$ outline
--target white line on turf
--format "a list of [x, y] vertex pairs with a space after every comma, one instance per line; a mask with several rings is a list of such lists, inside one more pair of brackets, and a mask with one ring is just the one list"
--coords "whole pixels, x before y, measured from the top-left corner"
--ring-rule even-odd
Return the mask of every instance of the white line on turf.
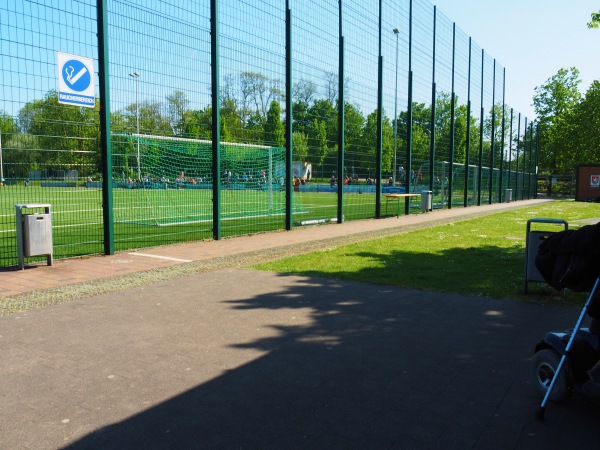
[[182, 262], [192, 262], [192, 260], [188, 260], [170, 257], [154, 255], [142, 253], [128, 253], [129, 255], [136, 256], [141, 256], [153, 258], [162, 259], [173, 261]]

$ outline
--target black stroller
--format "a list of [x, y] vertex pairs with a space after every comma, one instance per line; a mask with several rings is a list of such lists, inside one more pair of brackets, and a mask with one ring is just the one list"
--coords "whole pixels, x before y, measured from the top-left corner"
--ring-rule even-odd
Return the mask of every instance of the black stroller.
[[[548, 401], [559, 402], [564, 400], [576, 390], [588, 395], [595, 401], [600, 402], [600, 223], [573, 230], [567, 230], [550, 235], [540, 245], [535, 262], [538, 270], [546, 282], [559, 291], [565, 288], [580, 292], [590, 292], [584, 307], [574, 328], [562, 331], [549, 332], [536, 345], [532, 365], [536, 385], [544, 397], [536, 417], [543, 419]], [[588, 328], [581, 327], [587, 315], [591, 318]]]

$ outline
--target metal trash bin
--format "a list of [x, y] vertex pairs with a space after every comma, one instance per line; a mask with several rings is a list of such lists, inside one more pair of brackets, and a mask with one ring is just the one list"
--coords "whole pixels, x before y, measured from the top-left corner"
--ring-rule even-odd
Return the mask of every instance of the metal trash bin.
[[540, 245], [545, 238], [555, 233], [557, 231], [531, 231], [531, 223], [541, 223], [558, 225], [562, 225], [564, 230], [568, 230], [568, 224], [565, 220], [559, 219], [554, 219], [534, 218], [527, 221], [526, 242], [525, 269], [525, 280], [524, 291], [526, 295], [528, 292], [528, 281], [542, 282], [546, 283], [535, 265], [535, 260]]
[[432, 191], [422, 191], [421, 194], [421, 211], [425, 213], [431, 211], [432, 211]]
[[510, 203], [512, 200], [512, 189], [506, 189], [505, 192], [505, 203]]
[[[47, 264], [52, 266], [53, 260], [53, 251], [52, 228], [50, 208], [52, 206], [48, 204], [20, 204], [16, 206], [16, 227], [17, 243], [18, 263], [20, 269], [24, 269], [24, 258], [34, 256], [43, 255], [47, 255]], [[23, 209], [36, 209], [43, 208], [45, 213], [37, 213], [23, 214]]]

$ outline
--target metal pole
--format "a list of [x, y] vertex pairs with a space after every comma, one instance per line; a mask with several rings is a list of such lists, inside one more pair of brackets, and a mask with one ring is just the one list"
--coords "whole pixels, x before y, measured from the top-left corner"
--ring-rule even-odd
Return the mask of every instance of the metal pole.
[[292, 13], [290, 5], [290, 0], [286, 0], [286, 123], [285, 127], [286, 145], [285, 187], [286, 205], [286, 211], [285, 215], [286, 219], [286, 230], [291, 230], [293, 226], [293, 203], [292, 178], [293, 172], [292, 168], [293, 156], [293, 117], [292, 110], [293, 106], [292, 91]]
[[[429, 190], [433, 192], [434, 184], [434, 171], [436, 144], [436, 70], [436, 41], [437, 8], [434, 4], [433, 11], [433, 31], [432, 35], [433, 39], [432, 46], [432, 86], [431, 113], [430, 136], [429, 167], [428, 175], [429, 179]], [[443, 210], [444, 198], [444, 189], [442, 189], [442, 200], [441, 202]], [[445, 182], [445, 175], [442, 181]]]
[[[409, 194], [411, 189], [412, 159], [412, 135], [413, 113], [413, 83], [412, 60], [412, 41], [413, 7], [413, 0], [410, 0], [409, 5], [409, 33], [408, 56], [408, 89], [407, 98], [408, 102], [406, 139], [407, 143], [406, 151], [405, 182], [406, 187], [405, 192]], [[405, 201], [405, 214], [409, 214], [409, 203]]]
[[518, 113], [517, 136], [516, 149], [516, 153], [515, 184], [515, 193], [514, 197], [516, 201], [519, 190], [519, 154], [521, 143], [520, 139], [521, 133], [521, 113]]
[[482, 48], [481, 79], [481, 99], [480, 104], [479, 143], [478, 171], [477, 182], [477, 206], [481, 205], [482, 184], [483, 154], [484, 125], [484, 119], [485, 115], [484, 106], [484, 66], [485, 54]]
[[[502, 85], [503, 89], [502, 96], [502, 109], [501, 132], [501, 139], [500, 166], [500, 175], [498, 193], [498, 203], [502, 202], [502, 196], [504, 176], [505, 145], [505, 117], [506, 113], [505, 108], [505, 84], [506, 80], [505, 75], [506, 70], [504, 67], [503, 72], [503, 78]], [[506, 192], [504, 188], [504, 193]]]
[[137, 150], [137, 180], [141, 182], [140, 154], [140, 134], [139, 111], [139, 76], [140, 76], [138, 72], [133, 72], [128, 74], [135, 79], [136, 85], [136, 116]]
[[469, 175], [470, 155], [471, 147], [470, 143], [471, 139], [471, 131], [470, 127], [471, 121], [471, 85], [472, 53], [472, 39], [470, 36], [469, 41], [468, 73], [467, 87], [467, 91], [466, 136], [465, 161], [464, 170], [464, 191], [463, 206], [468, 208], [468, 191]]
[[394, 121], [394, 143], [393, 166], [393, 181], [394, 187], [396, 184], [397, 162], [397, 123], [398, 119], [397, 112], [398, 86], [398, 60], [399, 38], [399, 28], [395, 28], [393, 31], [396, 35], [396, 49], [395, 88], [395, 98]]
[[113, 186], [112, 175], [113, 168], [112, 159], [110, 105], [109, 63], [108, 58], [109, 53], [108, 38], [107, 7], [105, 0], [98, 0], [97, 4], [98, 22], [97, 20], [98, 42], [99, 71], [100, 105], [100, 135], [102, 159], [102, 180], [103, 229], [104, 243], [104, 252], [108, 255], [114, 254], [115, 250], [114, 245], [114, 227], [113, 194], [112, 190]]
[[494, 59], [493, 65], [492, 88], [492, 104], [491, 121], [490, 134], [491, 132], [490, 141], [490, 154], [489, 163], [490, 165], [489, 170], [488, 193], [488, 204], [492, 204], [493, 196], [493, 189], [494, 167], [495, 162], [494, 153], [496, 144], [495, 140], [496, 118], [495, 112], [496, 108], [495, 102], [496, 90], [496, 60]]
[[0, 127], [0, 185], [1, 187], [4, 183], [3, 167], [2, 152], [2, 131]]
[[454, 170], [455, 148], [455, 135], [456, 113], [455, 73], [456, 39], [456, 25], [454, 22], [453, 25], [452, 64], [451, 89], [451, 113], [450, 122], [449, 153], [448, 196], [447, 201], [448, 209], [452, 208], [453, 197], [452, 193], [454, 184]]
[[[508, 164], [508, 172], [507, 187], [511, 190], [511, 171], [512, 167], [513, 135], [513, 126], [514, 118], [513, 114], [514, 114], [513, 108], [511, 108], [510, 113], [509, 141]], [[515, 191], [516, 193], [516, 188]]]
[[211, 101], [212, 111], [212, 161], [213, 165], [212, 172], [213, 218], [213, 240], [220, 240], [222, 236], [221, 227], [221, 178], [221, 159], [220, 155], [221, 135], [221, 121], [219, 97], [220, 87], [219, 41], [219, 27], [218, 0], [210, 0], [211, 16], [211, 91], [212, 97]]
[[137, 140], [137, 172], [138, 178], [137, 176], [138, 181], [141, 181], [140, 155], [140, 126], [139, 103], [139, 74], [136, 78], [136, 118]]
[[345, 110], [344, 81], [345, 74], [344, 65], [344, 50], [343, 21], [343, 17], [342, 0], [338, 0], [339, 20], [339, 34], [338, 65], [339, 77], [338, 81], [339, 85], [338, 90], [338, 150], [337, 161], [338, 183], [337, 224], [343, 223], [343, 202], [344, 198], [343, 193], [345, 170], [344, 166], [345, 162], [344, 154], [345, 150], [345, 118], [344, 114]]
[[[377, 125], [376, 148], [375, 163], [376, 161], [376, 169], [379, 174], [379, 178], [381, 178], [383, 153], [383, 71], [384, 59], [382, 55], [382, 6], [383, 0], [379, 0], [378, 29], [378, 78], [377, 101]], [[375, 198], [375, 218], [381, 218], [381, 189], [376, 189]], [[352, 172], [354, 172], [354, 165], [352, 165]]]

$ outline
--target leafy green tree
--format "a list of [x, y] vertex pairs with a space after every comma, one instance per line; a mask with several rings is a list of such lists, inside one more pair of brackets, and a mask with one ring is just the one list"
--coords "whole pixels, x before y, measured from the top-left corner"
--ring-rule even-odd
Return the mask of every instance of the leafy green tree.
[[[212, 137], [212, 107], [206, 107], [205, 109], [199, 110], [193, 110], [188, 113], [188, 120], [186, 120], [183, 131], [186, 137], [197, 139], [210, 140]], [[223, 117], [220, 118], [224, 121]]]
[[127, 114], [122, 110], [111, 112], [110, 118], [111, 122], [111, 133], [123, 133], [130, 132], [129, 125], [129, 120]]
[[589, 23], [588, 21], [587, 27], [591, 29], [595, 29], [599, 28], [600, 24], [600, 11], [596, 12], [592, 12], [591, 15], [591, 19]]
[[[225, 135], [229, 136], [226, 140], [241, 141], [239, 142], [246, 140], [246, 134], [244, 128], [244, 124], [241, 119], [239, 112], [236, 109], [236, 102], [230, 99], [223, 103], [222, 103], [220, 116], [221, 118], [221, 138], [225, 140]], [[207, 107], [205, 111], [210, 111], [208, 118], [208, 123], [212, 124], [212, 107]], [[209, 134], [212, 135], [212, 128]], [[225, 133], [224, 130], [228, 130]]]
[[[144, 101], [139, 104], [140, 112], [140, 133], [145, 134], [153, 134], [169, 136], [173, 136], [173, 131], [171, 127], [169, 117], [163, 114], [163, 107], [162, 103], [154, 101]], [[135, 120], [135, 116], [131, 117]], [[135, 111], [135, 104], [133, 107]]]
[[[460, 105], [455, 107], [455, 115], [454, 138], [454, 161], [461, 163], [464, 163], [466, 158], [467, 124], [467, 105]], [[473, 119], [471, 119], [472, 123]]]
[[540, 126], [540, 137], [542, 150], [540, 154], [540, 166], [550, 169], [559, 168], [564, 157], [570, 150], [566, 137], [570, 126], [569, 121], [576, 106], [581, 100], [582, 96], [578, 88], [580, 82], [578, 69], [573, 67], [569, 69], [561, 69], [541, 86], [536, 87], [533, 102]]
[[[365, 119], [358, 107], [347, 102], [344, 106], [344, 139], [346, 152], [359, 153], [363, 147], [374, 145], [376, 143], [364, 143], [362, 139], [364, 125], [365, 123]], [[337, 135], [338, 124], [336, 120], [335, 126], [336, 134]]]
[[25, 163], [26, 155], [22, 151], [18, 151], [21, 136], [18, 132], [18, 127], [15, 119], [4, 111], [0, 110], [0, 154], [2, 157], [2, 178], [12, 178], [17, 167]]
[[257, 144], [262, 144], [264, 136], [264, 118], [259, 113], [255, 112], [250, 115], [248, 119], [245, 127], [243, 131], [243, 137], [235, 140], [245, 142], [251, 142]]
[[285, 131], [281, 119], [281, 109], [279, 103], [274, 100], [271, 103], [264, 126], [264, 143], [271, 146], [282, 147], [285, 145]]
[[[429, 160], [431, 125], [431, 109], [423, 103], [419, 103], [413, 102], [412, 111], [412, 159], [413, 165], [417, 166], [424, 162]], [[402, 161], [406, 153], [408, 122], [408, 111], [402, 111], [398, 117], [398, 156], [398, 161]], [[410, 171], [410, 167], [405, 169]]]
[[308, 138], [307, 134], [300, 132], [294, 131], [292, 141], [293, 139], [293, 159], [296, 161], [310, 161], [308, 155]]
[[44, 155], [43, 160], [46, 165], [51, 164], [59, 165], [68, 168], [79, 165], [83, 166], [94, 165], [94, 172], [98, 172], [100, 159], [99, 144], [99, 124], [98, 103], [96, 108], [86, 108], [59, 104], [57, 100], [57, 90], [51, 90], [42, 99], [26, 103], [19, 113], [19, 124], [22, 132], [36, 137], [37, 147]]
[[[185, 125], [183, 129], [183, 134], [188, 138], [195, 139], [208, 140], [212, 139], [212, 107], [206, 107], [205, 109], [188, 111], [186, 115]], [[220, 116], [221, 124], [220, 130], [221, 136], [221, 141], [231, 142], [231, 133], [226, 114], [224, 114], [223, 109]]]
[[583, 162], [589, 164], [596, 163], [600, 163], [600, 81], [596, 80], [591, 85], [582, 101], [566, 116], [562, 127], [563, 133], [558, 137], [559, 141], [557, 145], [566, 148], [570, 150], [561, 155], [560, 162], [561, 167], [574, 170], [577, 165]]
[[307, 137], [308, 151], [307, 157], [308, 161], [317, 165], [322, 165], [328, 152], [327, 128], [324, 120], [322, 120], [315, 118], [309, 128], [309, 133]]
[[315, 101], [312, 106], [308, 110], [307, 117], [310, 121], [311, 125], [311, 129], [309, 131], [309, 143], [312, 138], [311, 134], [317, 129], [314, 126], [314, 120], [324, 123], [324, 127], [326, 131], [326, 138], [327, 146], [332, 147], [336, 145], [337, 143], [338, 116], [337, 111], [329, 100], [323, 99]]
[[[484, 135], [488, 137], [488, 139], [484, 145], [484, 154], [487, 155], [488, 160], [484, 161], [484, 165], [489, 166], [489, 162], [493, 161], [493, 167], [499, 167], [501, 159], [504, 158], [503, 150], [501, 145], [502, 143], [502, 105], [496, 103], [492, 108], [484, 123]], [[493, 154], [491, 154], [492, 149], [491, 146], [492, 145], [491, 140], [492, 132], [494, 136], [494, 143]], [[507, 117], [507, 113], [505, 110], [505, 122], [508, 123], [509, 118]]]
[[0, 110], [0, 144], [6, 147], [10, 146], [11, 141], [14, 139], [18, 129], [15, 119], [4, 111]]
[[[375, 110], [367, 116], [361, 134], [361, 146], [357, 150], [357, 164], [360, 168], [362, 174], [371, 173], [371, 169], [375, 168], [376, 160], [378, 111]], [[382, 171], [389, 174], [392, 170], [393, 158], [393, 128], [390, 119], [384, 114], [382, 121]]]
[[294, 103], [293, 104], [293, 129], [301, 133], [307, 134], [312, 121], [309, 115], [309, 104], [303, 101], [299, 101]]

